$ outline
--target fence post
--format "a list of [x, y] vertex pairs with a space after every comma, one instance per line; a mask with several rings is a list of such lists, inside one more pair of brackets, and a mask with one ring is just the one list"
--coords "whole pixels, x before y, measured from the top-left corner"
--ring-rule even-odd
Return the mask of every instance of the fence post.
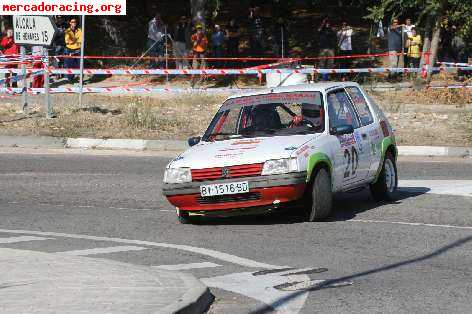
[[44, 79], [45, 97], [44, 102], [45, 100], [45, 106], [46, 118], [50, 119], [53, 118], [52, 108], [51, 104], [50, 93], [50, 85], [49, 64], [49, 54], [47, 48], [42, 48], [44, 53], [44, 65], [45, 75]]
[[26, 50], [24, 46], [20, 46], [20, 52], [21, 56], [22, 66], [21, 65], [23, 79], [22, 80], [21, 104], [21, 111], [25, 112], [26, 111], [28, 106], [27, 99], [27, 87], [28, 89], [27, 83], [27, 79], [26, 74], [27, 76], [26, 61], [25, 63], [26, 57]]

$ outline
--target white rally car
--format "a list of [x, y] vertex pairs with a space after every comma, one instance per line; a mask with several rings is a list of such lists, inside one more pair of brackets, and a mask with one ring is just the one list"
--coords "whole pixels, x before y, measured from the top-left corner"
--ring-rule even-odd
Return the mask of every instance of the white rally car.
[[190, 148], [170, 162], [165, 171], [163, 193], [171, 204], [176, 207], [180, 223], [191, 223], [197, 215], [223, 213], [234, 210], [271, 209], [286, 205], [302, 205], [303, 213], [308, 221], [321, 220], [329, 216], [332, 209], [333, 193], [354, 190], [369, 185], [375, 201], [390, 200], [397, 187], [398, 180], [396, 164], [397, 151], [393, 130], [381, 110], [358, 84], [349, 82], [294, 85], [234, 96], [227, 99], [216, 114], [203, 136], [189, 139]]

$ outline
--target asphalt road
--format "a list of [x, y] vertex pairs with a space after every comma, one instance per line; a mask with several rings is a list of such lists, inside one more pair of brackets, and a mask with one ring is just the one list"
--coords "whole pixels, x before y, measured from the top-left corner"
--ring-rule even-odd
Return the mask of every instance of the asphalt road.
[[[292, 213], [224, 219], [206, 219], [199, 225], [179, 225], [172, 209], [160, 192], [164, 166], [170, 157], [137, 153], [56, 153], [46, 151], [4, 150], [0, 153], [0, 247], [47, 252], [74, 252], [78, 254], [155, 267], [185, 269], [211, 286], [215, 298], [210, 313], [266, 313], [275, 308], [282, 311], [307, 313], [326, 312], [472, 312], [472, 202], [471, 191], [452, 187], [454, 183], [472, 181], [472, 159], [402, 158], [399, 162], [400, 177], [408, 187], [402, 188], [397, 202], [380, 205], [372, 201], [367, 191], [337, 196], [335, 200], [336, 214], [326, 223], [305, 223]], [[43, 234], [54, 240], [2, 243], [1, 238]], [[128, 249], [132, 244], [138, 249]]]

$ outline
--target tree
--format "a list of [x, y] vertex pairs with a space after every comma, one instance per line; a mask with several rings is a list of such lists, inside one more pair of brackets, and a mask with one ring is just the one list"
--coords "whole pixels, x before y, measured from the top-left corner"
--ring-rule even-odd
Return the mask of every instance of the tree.
[[[424, 52], [428, 51], [431, 65], [435, 64], [438, 54], [438, 50], [441, 39], [441, 30], [446, 20], [461, 26], [460, 30], [464, 36], [471, 36], [472, 26], [472, 16], [470, 13], [472, 10], [472, 2], [461, 0], [382, 0], [380, 3], [369, 7], [370, 14], [365, 17], [376, 21], [384, 19], [385, 15], [389, 14], [393, 17], [404, 13], [413, 11], [418, 12], [416, 20], [420, 23], [426, 19], [425, 31]], [[424, 65], [424, 61], [425, 54], [423, 54], [422, 61]]]

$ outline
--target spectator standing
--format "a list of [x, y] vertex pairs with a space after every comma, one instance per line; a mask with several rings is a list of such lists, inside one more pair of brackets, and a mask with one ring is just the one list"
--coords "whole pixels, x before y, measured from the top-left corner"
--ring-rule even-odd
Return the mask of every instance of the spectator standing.
[[192, 43], [193, 59], [193, 69], [203, 68], [207, 67], [206, 66], [205, 60], [208, 44], [208, 39], [203, 30], [202, 25], [196, 25], [196, 33], [193, 34], [191, 38]]
[[177, 70], [178, 69], [185, 69], [189, 67], [189, 64], [187, 59], [188, 55], [188, 47], [187, 43], [189, 42], [190, 32], [190, 24], [186, 16], [182, 16], [178, 24], [176, 25], [173, 36], [174, 40], [173, 41], [173, 49], [175, 60]]
[[[64, 17], [59, 15], [55, 17], [55, 23], [58, 30], [58, 32], [53, 42], [53, 50], [54, 56], [61, 56], [65, 54], [66, 45], [65, 40], [65, 32], [67, 28], [67, 23]], [[63, 64], [63, 63], [60, 58], [55, 57], [52, 64], [54, 68], [62, 68]]]
[[[6, 31], [6, 36], [1, 39], [0, 46], [2, 47], [4, 55], [9, 56], [16, 57], [14, 56], [19, 54], [19, 48], [14, 41], [13, 33], [13, 29], [9, 27]], [[8, 64], [3, 67], [12, 69], [17, 68], [17, 64]], [[17, 87], [17, 82], [12, 82], [14, 83], [6, 84], [12, 87]], [[12, 77], [17, 75], [15, 74], [11, 75], [7, 73], [5, 77], [7, 78]]]
[[[215, 25], [213, 34], [211, 36], [211, 40], [213, 55], [214, 58], [223, 58], [224, 56], [224, 47], [227, 37], [226, 39], [226, 34], [223, 30], [222, 32], [220, 25]], [[216, 60], [215, 62], [215, 66], [216, 68], [220, 68], [224, 65], [223, 64], [222, 60]]]
[[[352, 55], [353, 50], [352, 47], [352, 39], [353, 31], [351, 27], [344, 21], [342, 24], [341, 29], [337, 32], [338, 46], [339, 55], [342, 56], [348, 56]], [[344, 59], [340, 59], [340, 66], [343, 70], [350, 67], [350, 59], [346, 58], [342, 58]]]
[[[43, 68], [43, 64], [42, 59], [46, 54], [45, 48], [41, 46], [34, 46], [31, 48], [32, 52], [32, 56], [33, 56], [35, 60], [33, 64], [33, 68], [36, 69], [41, 69]], [[44, 75], [37, 75], [33, 77], [32, 86], [32, 88], [43, 88], [44, 86]]]
[[391, 68], [395, 68], [399, 67], [400, 63], [399, 62], [400, 58], [403, 48], [403, 36], [402, 31], [403, 33], [403, 28], [398, 23], [398, 19], [393, 19], [388, 31], [388, 40], [389, 60]]
[[410, 18], [406, 18], [404, 28], [404, 30], [408, 38], [411, 37], [412, 37], [412, 29], [416, 27], [415, 26], [414, 23], [413, 25]]
[[406, 47], [408, 48], [407, 57], [407, 67], [419, 68], [420, 63], [421, 55], [420, 51], [422, 42], [421, 36], [416, 32], [416, 28], [414, 26], [411, 30], [411, 36], [409, 36], [407, 42]]
[[[80, 61], [78, 57], [80, 56], [80, 51], [82, 43], [83, 38], [81, 29], [77, 27], [77, 19], [71, 19], [69, 23], [70, 27], [66, 30], [64, 34], [66, 47], [66, 54], [72, 58], [66, 58], [64, 62], [65, 67], [71, 69], [76, 69], [80, 67]], [[75, 76], [71, 74], [66, 76], [70, 83], [74, 80]]]
[[166, 26], [163, 22], [159, 13], [157, 13], [153, 19], [148, 23], [148, 40], [147, 44], [149, 53], [149, 55], [152, 59], [150, 63], [151, 68], [163, 68], [163, 60], [165, 53]]
[[264, 52], [265, 48], [264, 28], [262, 16], [260, 14], [260, 9], [261, 8], [257, 7], [250, 8], [249, 23], [249, 28], [250, 44], [251, 56], [262, 56]]
[[[326, 17], [322, 22], [322, 23], [318, 29], [319, 33], [319, 57], [321, 58], [319, 62], [319, 68], [324, 69], [332, 69], [333, 67], [334, 61], [333, 57], [335, 56], [336, 36], [337, 37], [335, 32], [331, 26], [329, 19]], [[328, 80], [329, 76], [327, 73], [322, 75], [324, 80]]]
[[274, 42], [274, 51], [276, 56], [279, 57], [288, 57], [289, 46], [288, 43], [288, 31], [287, 26], [284, 19], [281, 17], [279, 17], [274, 27], [274, 34], [273, 38]]
[[[239, 57], [239, 50], [240, 38], [241, 34], [239, 25], [237, 24], [235, 19], [232, 19], [229, 24], [228, 28], [227, 29], [227, 48], [228, 56], [231, 57]], [[231, 63], [231, 66], [234, 67], [234, 63]]]

